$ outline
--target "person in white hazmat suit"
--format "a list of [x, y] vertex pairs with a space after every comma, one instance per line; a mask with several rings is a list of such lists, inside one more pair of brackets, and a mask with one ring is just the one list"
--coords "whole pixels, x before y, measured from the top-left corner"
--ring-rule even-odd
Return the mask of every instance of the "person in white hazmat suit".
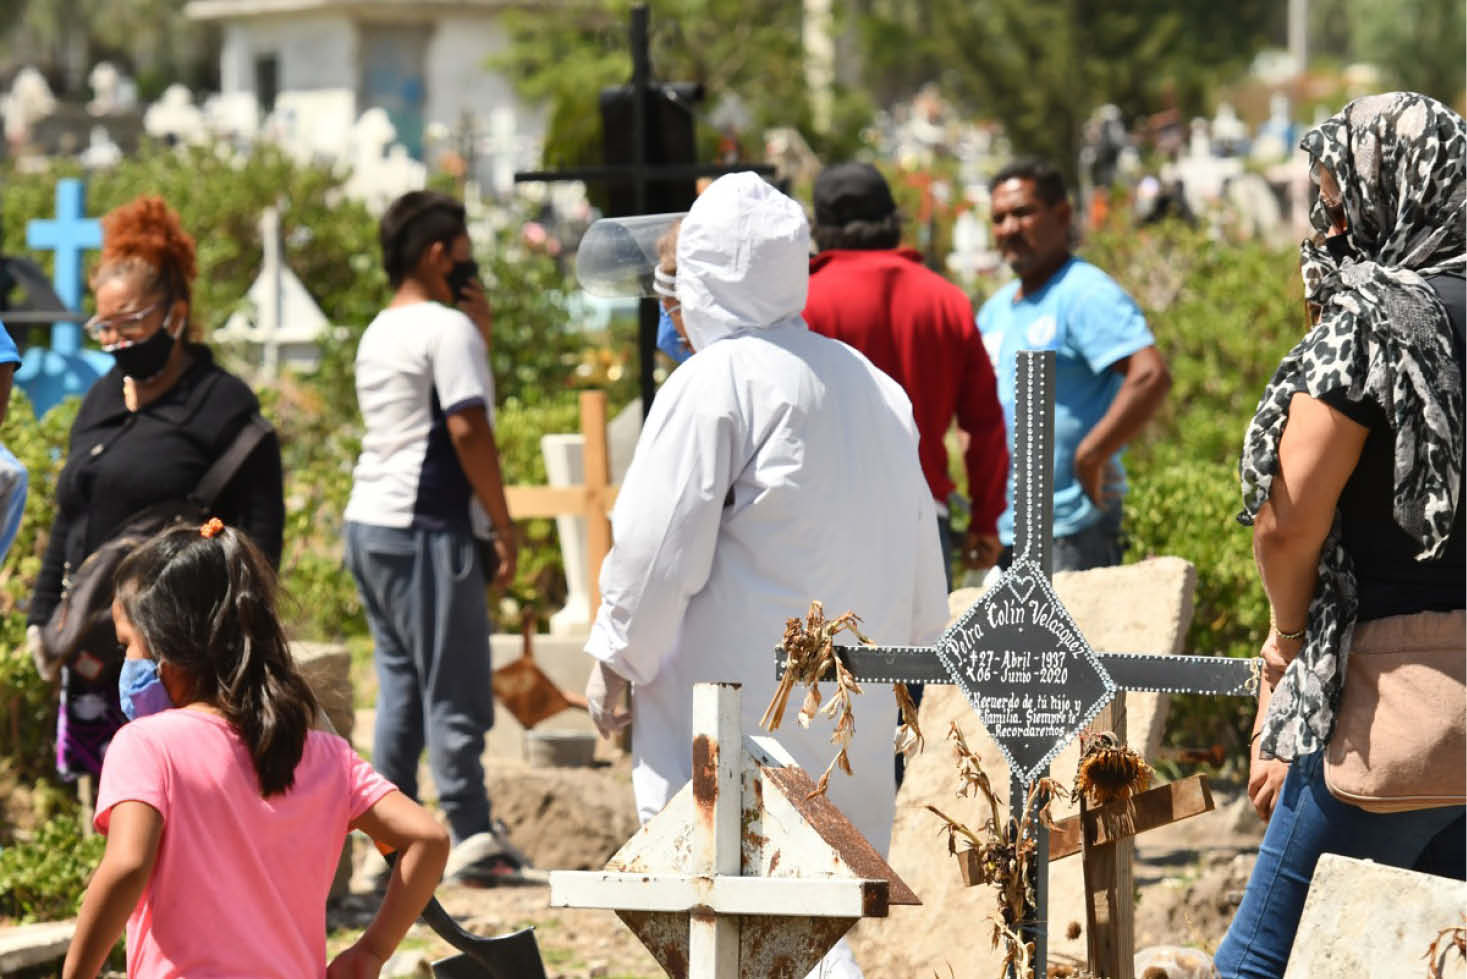
[[[743, 731], [753, 733], [776, 688], [773, 654], [788, 618], [805, 616], [812, 599], [822, 600], [828, 617], [854, 610], [870, 638], [887, 644], [934, 643], [947, 623], [946, 589], [932, 498], [921, 471], [910, 403], [902, 388], [851, 347], [809, 331], [801, 318], [808, 282], [809, 228], [801, 206], [750, 172], [718, 178], [697, 200], [681, 225], [676, 251], [676, 294], [693, 356], [673, 372], [657, 394], [613, 510], [614, 546], [601, 568], [601, 602], [585, 650], [598, 661], [586, 690], [593, 719], [606, 735], [631, 720], [617, 705], [628, 680], [633, 686], [634, 791], [641, 821], [654, 816], [691, 777], [691, 691], [696, 682], [741, 682]], [[855, 702], [856, 729], [849, 755], [855, 775], [832, 774], [828, 795], [880, 854], [888, 851], [894, 810], [893, 737], [894, 698], [889, 687], [869, 683]], [[775, 735], [806, 771], [817, 777], [834, 756], [830, 721], [821, 717], [808, 730], [788, 721]], [[861, 977], [842, 941], [815, 975]]]

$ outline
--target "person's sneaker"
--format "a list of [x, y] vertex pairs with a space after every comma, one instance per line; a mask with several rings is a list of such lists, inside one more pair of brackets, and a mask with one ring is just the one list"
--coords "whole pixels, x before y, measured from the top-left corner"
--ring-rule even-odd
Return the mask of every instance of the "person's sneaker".
[[443, 876], [444, 883], [483, 887], [525, 882], [522, 874], [523, 864], [513, 856], [494, 832], [488, 831], [475, 834], [459, 842], [450, 852]]
[[548, 875], [533, 868], [527, 857], [510, 842], [504, 824], [497, 820], [492, 830], [475, 834], [457, 843], [450, 853], [444, 874], [443, 882], [470, 886], [485, 887], [509, 884], [539, 884], [548, 881]]
[[502, 819], [493, 819], [491, 831], [505, 852], [515, 861], [519, 864], [522, 870], [533, 870], [533, 863], [527, 855], [512, 842], [508, 828]]

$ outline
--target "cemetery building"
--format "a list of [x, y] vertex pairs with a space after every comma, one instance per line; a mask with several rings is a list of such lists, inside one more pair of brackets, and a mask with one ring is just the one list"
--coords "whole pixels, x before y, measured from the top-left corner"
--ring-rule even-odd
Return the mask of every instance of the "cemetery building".
[[[473, 162], [493, 167], [485, 155], [513, 155], [495, 170], [537, 163], [544, 126], [543, 112], [520, 101], [509, 80], [489, 67], [489, 58], [509, 41], [501, 16], [506, 10], [537, 5], [509, 0], [194, 0], [184, 9], [191, 20], [218, 23], [222, 29], [220, 86], [224, 99], [253, 97], [260, 119], [311, 139], [325, 156], [336, 157], [349, 141], [352, 124], [371, 108], [383, 109], [409, 155], [433, 165], [424, 154], [469, 148]], [[499, 186], [490, 173], [483, 173], [485, 186]]]

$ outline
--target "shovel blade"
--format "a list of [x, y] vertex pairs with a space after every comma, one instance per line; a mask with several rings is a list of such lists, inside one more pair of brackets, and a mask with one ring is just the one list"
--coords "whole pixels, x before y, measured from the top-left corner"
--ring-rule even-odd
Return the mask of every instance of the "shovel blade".
[[432, 963], [432, 972], [435, 979], [499, 979], [484, 966], [465, 954], [458, 954]]
[[529, 657], [525, 656], [495, 670], [492, 677], [492, 689], [497, 700], [512, 714], [522, 727], [530, 729], [545, 719], [573, 706], [563, 692]]
[[520, 931], [487, 938], [472, 936], [465, 941], [462, 937], [452, 942], [463, 952], [432, 963], [435, 979], [547, 979], [532, 927]]

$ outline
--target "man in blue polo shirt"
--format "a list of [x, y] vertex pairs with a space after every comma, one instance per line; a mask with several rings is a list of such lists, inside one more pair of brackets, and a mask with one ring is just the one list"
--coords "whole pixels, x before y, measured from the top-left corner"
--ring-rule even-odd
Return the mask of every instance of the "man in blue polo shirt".
[[[1015, 366], [1020, 349], [1056, 351], [1056, 396], [1054, 446], [1054, 570], [1079, 570], [1121, 563], [1123, 548], [1121, 535], [1122, 503], [1127, 488], [1120, 457], [1124, 445], [1141, 430], [1160, 405], [1170, 385], [1170, 375], [1138, 306], [1107, 274], [1070, 253], [1072, 212], [1062, 177], [1052, 165], [1030, 159], [1008, 164], [990, 181], [991, 217], [997, 246], [1017, 277], [983, 304], [976, 321], [996, 370], [999, 396], [1012, 442], [1015, 405]], [[1016, 458], [1010, 472], [1006, 507], [997, 527], [1005, 549], [999, 564], [1006, 567], [1011, 559], [1014, 527], [1012, 471], [1021, 463]]]

